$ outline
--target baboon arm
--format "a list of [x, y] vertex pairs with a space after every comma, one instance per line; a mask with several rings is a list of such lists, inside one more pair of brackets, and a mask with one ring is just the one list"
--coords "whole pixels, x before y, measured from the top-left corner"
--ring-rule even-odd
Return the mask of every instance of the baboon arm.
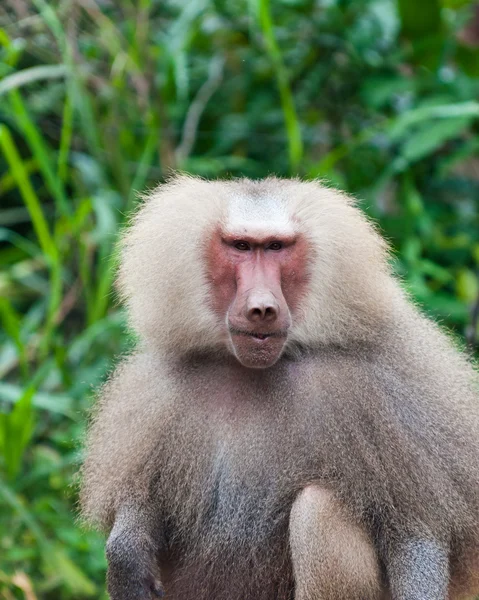
[[448, 599], [449, 565], [448, 554], [441, 545], [433, 540], [411, 539], [405, 542], [397, 544], [391, 548], [386, 566], [392, 600], [444, 600]]
[[111, 600], [152, 600], [163, 596], [163, 591], [159, 575], [158, 564], [158, 555], [161, 550], [159, 540], [161, 540], [156, 523], [149, 512], [138, 507], [124, 506], [117, 514], [106, 545], [106, 553], [108, 562], [107, 583], [108, 590]]

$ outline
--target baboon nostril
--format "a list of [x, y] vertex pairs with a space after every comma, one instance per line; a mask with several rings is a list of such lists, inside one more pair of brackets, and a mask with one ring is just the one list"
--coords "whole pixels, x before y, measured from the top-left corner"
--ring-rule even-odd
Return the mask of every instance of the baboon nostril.
[[256, 308], [252, 308], [247, 312], [247, 316], [249, 320], [254, 321], [259, 321], [263, 319], [264, 317], [262, 309], [258, 307], [254, 307]]
[[262, 306], [256, 306], [250, 309], [247, 314], [249, 320], [254, 321], [271, 321], [277, 318], [277, 309], [273, 306], [264, 305]]

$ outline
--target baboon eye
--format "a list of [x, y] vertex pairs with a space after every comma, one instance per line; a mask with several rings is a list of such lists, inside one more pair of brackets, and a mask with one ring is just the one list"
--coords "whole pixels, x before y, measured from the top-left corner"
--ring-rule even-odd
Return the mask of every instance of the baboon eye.
[[234, 243], [234, 247], [238, 250], [243, 251], [247, 251], [250, 249], [250, 245], [246, 242], [242, 241], [237, 241]]
[[272, 250], [277, 251], [282, 249], [283, 245], [281, 242], [271, 242], [267, 247], [268, 250]]

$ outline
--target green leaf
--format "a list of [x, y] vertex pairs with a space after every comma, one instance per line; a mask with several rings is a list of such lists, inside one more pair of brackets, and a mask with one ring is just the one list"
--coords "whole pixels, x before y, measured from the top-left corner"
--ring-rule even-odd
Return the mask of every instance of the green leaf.
[[[395, 120], [391, 121], [386, 130], [388, 137], [393, 141], [398, 141], [404, 136], [409, 134], [412, 127], [427, 121], [430, 128], [443, 119], [470, 118], [479, 119], [479, 102], [470, 101], [456, 104], [434, 105], [421, 106], [412, 110], [406, 112]], [[432, 119], [435, 123], [429, 123]]]
[[411, 236], [406, 239], [402, 247], [402, 253], [406, 261], [413, 265], [417, 263], [422, 253], [422, 247], [421, 242], [419, 238], [415, 236]]
[[[73, 403], [72, 398], [64, 394], [49, 393], [37, 391], [32, 398], [32, 402], [35, 407], [49, 411], [53, 413], [64, 415], [74, 419], [76, 416], [73, 410]], [[22, 396], [22, 387], [12, 383], [0, 382], [0, 400], [14, 404], [18, 398]]]
[[458, 297], [466, 303], [472, 303], [477, 300], [479, 293], [479, 281], [477, 275], [469, 269], [464, 268], [459, 270], [456, 279], [456, 289]]
[[18, 90], [12, 90], [9, 95], [16, 117], [16, 121], [20, 126], [35, 158], [41, 170], [46, 183], [49, 188], [57, 206], [60, 212], [67, 217], [71, 216], [72, 210], [71, 204], [67, 200], [62, 181], [56, 177], [52, 155], [51, 151], [47, 144], [45, 139], [41, 134], [38, 127], [31, 117], [22, 96]]
[[408, 135], [400, 150], [400, 155], [410, 163], [416, 162], [433, 153], [443, 146], [446, 141], [457, 137], [471, 124], [471, 117], [465, 117], [437, 121], [433, 124], [429, 123], [423, 125], [414, 132]]
[[378, 109], [391, 102], [397, 94], [410, 93], [415, 85], [415, 81], [403, 76], [388, 77], [382, 76], [377, 77], [372, 76], [366, 80], [362, 86], [360, 92], [361, 96], [368, 106]]
[[71, 593], [77, 597], [90, 596], [97, 595], [97, 589], [93, 582], [76, 566], [63, 549], [57, 546], [53, 547], [51, 545], [48, 549], [47, 564], [47, 572], [60, 576]]
[[439, 0], [420, 0], [420, 3], [416, 0], [398, 0], [398, 6], [401, 23], [401, 30], [404, 35], [412, 39], [419, 39], [435, 33], [439, 31], [441, 26], [441, 5]]
[[55, 79], [64, 77], [67, 73], [67, 69], [65, 65], [41, 65], [39, 66], [31, 67], [13, 73], [3, 79], [0, 83], [0, 96], [11, 90], [27, 85], [34, 82], [50, 79]]
[[60, 577], [67, 589], [76, 597], [89, 596], [97, 595], [97, 591], [96, 587], [72, 561], [66, 553], [66, 551], [58, 545], [54, 545], [49, 541], [36, 518], [28, 506], [26, 506], [22, 498], [18, 495], [0, 479], [0, 494], [5, 502], [13, 508], [27, 526], [35, 538], [39, 547], [41, 559], [43, 563], [43, 570], [47, 575]]
[[34, 417], [32, 407], [32, 398], [36, 388], [32, 384], [24, 392], [20, 398], [15, 404], [12, 411], [8, 414], [0, 413], [0, 448], [4, 458], [7, 474], [11, 480], [19, 473], [23, 453], [29, 442], [33, 433], [34, 425]]
[[473, 5], [475, 2], [475, 0], [442, 0], [442, 5], [447, 8], [449, 8], [453, 10], [459, 9], [465, 6], [469, 5]]
[[[21, 333], [21, 319], [7, 298], [0, 298], [0, 318], [6, 333], [12, 340], [16, 346], [24, 374], [28, 373], [28, 360], [26, 347], [22, 340]], [[1, 238], [1, 229], [0, 231], [0, 240]]]
[[270, 0], [257, 0], [257, 12], [264, 37], [266, 48], [274, 67], [278, 86], [288, 139], [288, 146], [291, 168], [294, 174], [300, 164], [303, 154], [303, 145], [299, 120], [296, 111], [294, 99], [292, 91], [290, 87], [289, 80], [284, 64], [281, 51], [275, 36], [273, 22], [271, 12]]
[[36, 234], [44, 252], [54, 263], [58, 257], [57, 249], [52, 237], [45, 217], [42, 208], [42, 204], [31, 183], [24, 166], [23, 162], [11, 135], [6, 126], [0, 124], [0, 146], [8, 163], [31, 217]]
[[458, 63], [467, 74], [472, 77], [479, 77], [479, 49], [477, 46], [473, 47], [468, 46], [459, 44], [456, 51], [456, 59]]

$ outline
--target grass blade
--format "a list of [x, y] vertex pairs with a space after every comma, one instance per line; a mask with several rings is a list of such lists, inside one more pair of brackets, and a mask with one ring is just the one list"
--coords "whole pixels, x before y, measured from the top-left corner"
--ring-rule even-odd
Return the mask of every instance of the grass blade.
[[49, 79], [55, 79], [64, 77], [67, 72], [65, 65], [41, 65], [39, 66], [27, 68], [16, 72], [4, 78], [0, 83], [0, 96], [8, 92], [33, 82]]
[[30, 215], [33, 227], [50, 269], [50, 293], [49, 306], [43, 342], [43, 350], [47, 352], [54, 326], [55, 315], [60, 305], [62, 292], [61, 263], [57, 247], [48, 227], [38, 196], [32, 186], [12, 137], [6, 126], [0, 124], [0, 145]]
[[50, 232], [44, 215], [41, 207], [41, 203], [32, 186], [22, 160], [9, 131], [5, 125], [0, 125], [0, 146], [9, 165], [12, 174], [20, 191], [25, 204], [29, 212], [35, 232], [44, 253], [49, 259], [52, 264], [58, 261], [58, 255], [55, 244]]
[[270, 0], [258, 0], [259, 6], [259, 18], [265, 41], [267, 50], [273, 64], [275, 71], [287, 133], [289, 158], [292, 172], [296, 171], [303, 157], [303, 145], [300, 127], [300, 123], [296, 112], [293, 95], [290, 87], [287, 73], [283, 62], [282, 55], [274, 34], [274, 29], [270, 7]]
[[72, 211], [71, 204], [67, 200], [62, 180], [56, 177], [52, 164], [51, 152], [45, 141], [40, 134], [38, 128], [29, 115], [19, 91], [14, 89], [10, 94], [10, 99], [16, 117], [16, 121], [20, 126], [30, 147], [32, 153], [37, 161], [47, 185], [55, 200], [55, 202], [60, 213], [67, 217], [71, 217]]

